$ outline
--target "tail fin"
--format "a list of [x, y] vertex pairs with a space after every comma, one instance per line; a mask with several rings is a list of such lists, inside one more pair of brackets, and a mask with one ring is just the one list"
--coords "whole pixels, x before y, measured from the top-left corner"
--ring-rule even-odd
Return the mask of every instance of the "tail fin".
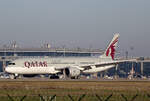
[[118, 42], [119, 34], [115, 34], [112, 40], [109, 45], [106, 49], [104, 53], [101, 57], [102, 58], [108, 58], [112, 60], [114, 60], [116, 49]]

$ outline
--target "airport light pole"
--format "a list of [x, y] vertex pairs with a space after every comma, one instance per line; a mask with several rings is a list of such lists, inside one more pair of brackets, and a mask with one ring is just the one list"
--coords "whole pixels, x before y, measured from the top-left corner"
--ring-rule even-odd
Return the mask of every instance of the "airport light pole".
[[63, 50], [63, 55], [65, 58], [66, 53], [65, 55], [66, 47], [65, 45], [62, 46]]
[[126, 59], [128, 59], [128, 51], [125, 52], [126, 56]]
[[134, 47], [132, 46], [131, 45], [130, 49], [132, 52], [132, 56], [131, 56], [133, 59], [133, 53]]
[[46, 47], [48, 50], [48, 56], [50, 56], [50, 51], [51, 45], [47, 43], [46, 46]]
[[18, 56], [17, 55], [16, 52], [17, 44], [15, 40], [12, 45], [12, 47], [14, 51], [14, 57]]
[[2, 71], [5, 72], [6, 63], [6, 59], [5, 61], [6, 57], [7, 45], [5, 45], [3, 46], [4, 50], [4, 54], [3, 61]]

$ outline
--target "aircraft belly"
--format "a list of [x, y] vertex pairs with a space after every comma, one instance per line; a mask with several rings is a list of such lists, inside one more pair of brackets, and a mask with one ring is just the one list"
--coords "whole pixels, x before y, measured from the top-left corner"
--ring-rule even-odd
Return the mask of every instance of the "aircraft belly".
[[53, 67], [35, 67], [27, 68], [17, 67], [13, 67], [10, 72], [10, 73], [21, 74], [51, 74], [56, 73], [56, 72]]

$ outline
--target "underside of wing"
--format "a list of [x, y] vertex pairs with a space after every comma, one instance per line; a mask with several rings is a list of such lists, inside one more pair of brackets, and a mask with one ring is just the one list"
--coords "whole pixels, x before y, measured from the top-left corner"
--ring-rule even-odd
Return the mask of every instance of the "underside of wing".
[[98, 63], [91, 65], [84, 65], [80, 66], [80, 68], [84, 68], [84, 70], [88, 70], [94, 68], [92, 67], [99, 68], [112, 65], [116, 65], [120, 63], [126, 62], [130, 62], [137, 61], [135, 59], [131, 59], [129, 60], [117, 60], [108, 62], [104, 62]]

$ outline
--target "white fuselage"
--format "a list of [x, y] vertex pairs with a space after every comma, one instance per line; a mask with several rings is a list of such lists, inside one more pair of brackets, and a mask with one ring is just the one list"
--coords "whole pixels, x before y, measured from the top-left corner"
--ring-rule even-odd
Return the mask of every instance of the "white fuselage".
[[[7, 66], [5, 70], [7, 70], [5, 71], [9, 73], [20, 74], [55, 74], [60, 72], [61, 71], [57, 68], [72, 67], [79, 67], [89, 65], [93, 65], [99, 63], [103, 63], [109, 61], [113, 61], [111, 60], [98, 58], [90, 57], [55, 57], [57, 58], [52, 57], [50, 58], [24, 58], [15, 60], [10, 63], [14, 63], [15, 64], [11, 64]], [[96, 66], [91, 66], [91, 69], [85, 70], [84, 69], [83, 73], [93, 73], [103, 71], [110, 68], [114, 67], [114, 65], [108, 65], [110, 66], [105, 66], [98, 68], [94, 67]]]

